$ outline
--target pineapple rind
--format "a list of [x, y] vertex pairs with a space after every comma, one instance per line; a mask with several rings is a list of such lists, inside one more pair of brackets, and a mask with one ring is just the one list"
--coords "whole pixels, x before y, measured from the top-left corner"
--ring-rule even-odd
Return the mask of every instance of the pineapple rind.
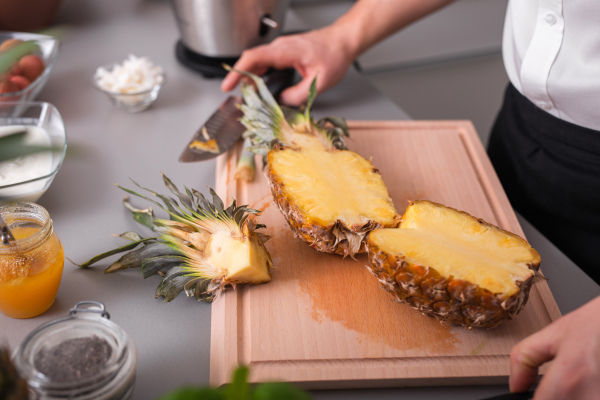
[[[377, 246], [373, 241], [369, 240], [367, 244], [369, 261], [368, 269], [379, 281], [382, 288], [394, 295], [398, 302], [406, 304], [441, 321], [447, 321], [470, 329], [474, 327], [483, 328], [492, 328], [507, 320], [511, 319], [521, 311], [527, 302], [532, 284], [539, 278], [540, 257], [526, 265], [533, 272], [529, 278], [516, 281], [517, 290], [512, 294], [494, 293], [471, 282], [448, 276], [443, 276], [434, 268], [407, 261], [399, 256], [390, 254]], [[490, 224], [480, 221], [495, 229], [501, 229]], [[469, 217], [475, 218], [466, 213], [459, 211]], [[415, 203], [411, 202], [409, 207]]]

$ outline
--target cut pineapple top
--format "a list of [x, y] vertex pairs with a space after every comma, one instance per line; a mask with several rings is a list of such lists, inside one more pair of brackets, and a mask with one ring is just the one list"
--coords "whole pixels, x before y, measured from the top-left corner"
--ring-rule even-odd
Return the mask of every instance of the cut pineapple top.
[[237, 238], [222, 232], [218, 232], [210, 237], [206, 246], [204, 254], [206, 260], [217, 268], [219, 276], [225, 276], [228, 282], [235, 283], [263, 283], [271, 280], [269, 269], [272, 263], [269, 255], [261, 242], [256, 239], [254, 234], [243, 238]]
[[408, 207], [399, 229], [387, 229], [377, 230], [371, 233], [370, 240], [387, 253], [402, 257], [410, 264], [428, 266], [434, 269], [445, 277], [452, 276], [456, 279], [466, 280], [492, 292], [510, 296], [519, 290], [517, 283], [531, 277], [534, 273], [528, 265], [540, 263], [539, 254], [523, 239], [513, 234], [481, 221], [465, 213], [427, 201], [419, 201]]
[[282, 186], [283, 193], [298, 207], [300, 212], [314, 223], [327, 226], [339, 220], [347, 227], [361, 226], [372, 220], [384, 224], [394, 224], [397, 214], [381, 176], [374, 168], [371, 163], [356, 153], [345, 150], [326, 150], [316, 137], [303, 134], [294, 134], [294, 142], [296, 149], [286, 148], [269, 152], [268, 161], [272, 173]]

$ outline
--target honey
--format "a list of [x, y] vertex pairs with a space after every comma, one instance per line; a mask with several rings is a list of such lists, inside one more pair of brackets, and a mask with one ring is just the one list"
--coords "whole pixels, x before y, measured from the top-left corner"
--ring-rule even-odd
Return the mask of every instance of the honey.
[[48, 310], [55, 300], [61, 281], [64, 262], [64, 253], [62, 245], [52, 226], [52, 222], [46, 210], [37, 204], [29, 203], [11, 203], [0, 207], [1, 216], [9, 226], [15, 240], [6, 245], [0, 243], [0, 311], [7, 316], [14, 318], [29, 318], [39, 315]]

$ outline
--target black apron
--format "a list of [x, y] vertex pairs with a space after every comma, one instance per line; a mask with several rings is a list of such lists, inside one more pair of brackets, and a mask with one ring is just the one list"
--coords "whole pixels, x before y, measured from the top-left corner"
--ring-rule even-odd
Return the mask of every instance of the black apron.
[[488, 149], [489, 156], [513, 207], [567, 256], [597, 282], [600, 283], [600, 132], [563, 121], [540, 109], [509, 84], [506, 90], [503, 104], [491, 133]]

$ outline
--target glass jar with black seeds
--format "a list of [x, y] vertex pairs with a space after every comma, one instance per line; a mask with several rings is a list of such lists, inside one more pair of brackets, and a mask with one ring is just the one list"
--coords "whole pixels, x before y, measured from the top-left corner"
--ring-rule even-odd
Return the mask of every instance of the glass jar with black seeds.
[[62, 399], [85, 400], [123, 400], [129, 398], [133, 389], [137, 364], [137, 353], [134, 343], [127, 333], [111, 321], [102, 303], [88, 301], [78, 303], [70, 312], [69, 316], [49, 322], [39, 327], [28, 335], [14, 354], [14, 362], [20, 374], [28, 383], [32, 399], [47, 400]]

